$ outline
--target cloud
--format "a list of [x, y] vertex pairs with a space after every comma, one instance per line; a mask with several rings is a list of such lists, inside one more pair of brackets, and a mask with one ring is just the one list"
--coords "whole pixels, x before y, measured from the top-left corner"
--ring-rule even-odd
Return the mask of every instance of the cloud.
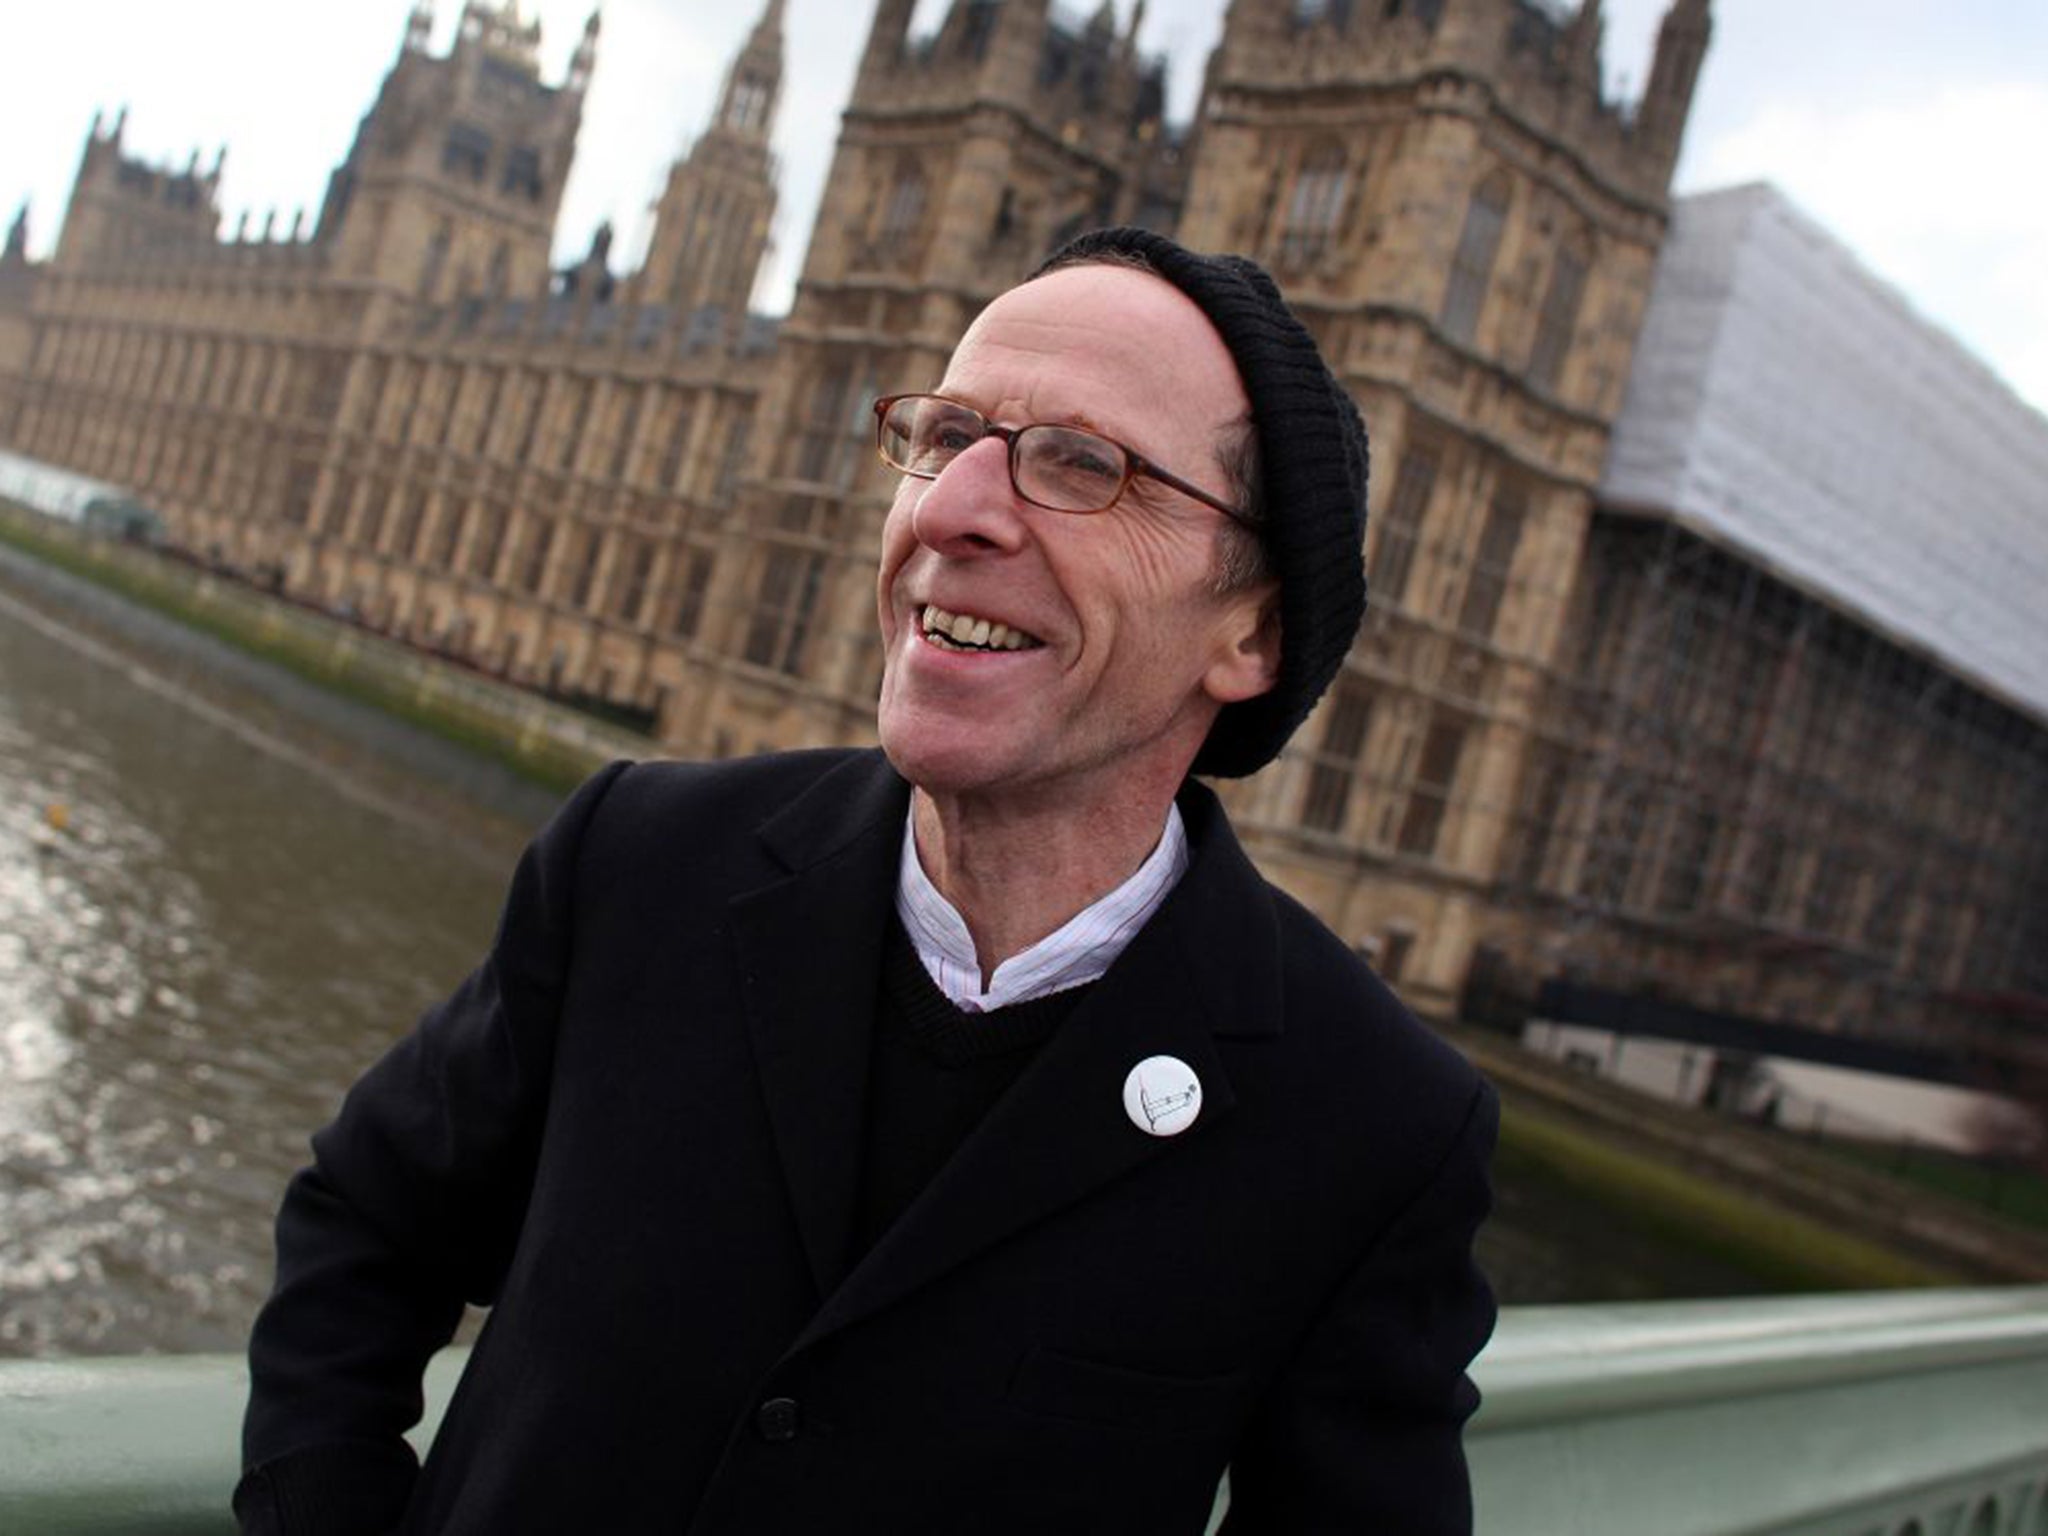
[[1847, 110], [1779, 98], [1697, 148], [1687, 180], [1704, 186], [1768, 178], [1852, 248], [1881, 276], [1915, 295], [1918, 308], [1995, 367], [2036, 409], [2048, 409], [2048, 202], [2030, 190], [2039, 171], [2026, 163], [2048, 139], [2048, 85], [2015, 82], [1934, 87], [1918, 98]]

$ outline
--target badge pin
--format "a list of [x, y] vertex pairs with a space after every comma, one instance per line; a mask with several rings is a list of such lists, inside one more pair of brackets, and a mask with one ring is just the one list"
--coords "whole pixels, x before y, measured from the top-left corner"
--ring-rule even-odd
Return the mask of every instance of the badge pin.
[[1201, 1086], [1195, 1071], [1175, 1056], [1157, 1055], [1139, 1062], [1128, 1074], [1123, 1087], [1123, 1103], [1128, 1117], [1139, 1130], [1156, 1137], [1176, 1136], [1194, 1123], [1201, 1109]]

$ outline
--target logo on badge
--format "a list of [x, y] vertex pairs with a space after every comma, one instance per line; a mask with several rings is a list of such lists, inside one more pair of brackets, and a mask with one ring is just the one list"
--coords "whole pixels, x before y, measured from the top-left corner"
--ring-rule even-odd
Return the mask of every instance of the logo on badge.
[[1175, 1136], [1192, 1125], [1200, 1114], [1201, 1085], [1193, 1069], [1175, 1056], [1157, 1055], [1139, 1062], [1128, 1074], [1123, 1089], [1123, 1102], [1128, 1117], [1139, 1130], [1156, 1137]]

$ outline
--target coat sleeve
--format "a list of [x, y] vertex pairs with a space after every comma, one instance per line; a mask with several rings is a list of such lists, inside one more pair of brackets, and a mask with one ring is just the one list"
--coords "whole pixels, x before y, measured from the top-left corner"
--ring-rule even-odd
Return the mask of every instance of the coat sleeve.
[[276, 1284], [255, 1325], [250, 1346], [251, 1396], [243, 1425], [243, 1475], [233, 1502], [246, 1536], [351, 1536], [388, 1530], [403, 1512], [419, 1466], [403, 1435], [421, 1418], [423, 1367], [452, 1334], [466, 1302], [487, 1303], [495, 1296], [515, 1246], [532, 1179], [553, 1059], [554, 1033], [572, 948], [575, 870], [585, 830], [624, 763], [594, 776], [562, 808], [520, 859], [494, 941], [482, 965], [351, 1088], [335, 1121], [313, 1137], [314, 1160], [290, 1184], [278, 1218]]
[[1311, 1533], [1397, 1533], [1401, 1536], [1470, 1536], [1473, 1507], [1460, 1434], [1479, 1401], [1466, 1369], [1491, 1334], [1497, 1312], [1491, 1290], [1473, 1260], [1473, 1239], [1491, 1204], [1488, 1166], [1498, 1127], [1498, 1102], [1491, 1088], [1480, 1080], [1470, 1096], [1463, 1125], [1429, 1179], [1356, 1265], [1272, 1391], [1231, 1465], [1230, 1507], [1221, 1536], [1307, 1536]]

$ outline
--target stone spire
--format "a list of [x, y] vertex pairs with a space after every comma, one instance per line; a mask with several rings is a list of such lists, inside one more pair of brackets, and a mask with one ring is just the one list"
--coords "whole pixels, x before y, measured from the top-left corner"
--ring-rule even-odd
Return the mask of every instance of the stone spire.
[[1660, 26], [1650, 78], [1638, 113], [1637, 126], [1642, 135], [1670, 161], [1674, 162], [1712, 30], [1711, 0], [1674, 0]]
[[768, 138], [782, 81], [784, 61], [783, 32], [785, 0], [769, 0], [766, 8], [728, 71], [714, 127], [763, 141]]
[[582, 35], [571, 61], [566, 89], [576, 93], [586, 92], [595, 67], [597, 45], [601, 28], [601, 9], [593, 9], [586, 21]]

